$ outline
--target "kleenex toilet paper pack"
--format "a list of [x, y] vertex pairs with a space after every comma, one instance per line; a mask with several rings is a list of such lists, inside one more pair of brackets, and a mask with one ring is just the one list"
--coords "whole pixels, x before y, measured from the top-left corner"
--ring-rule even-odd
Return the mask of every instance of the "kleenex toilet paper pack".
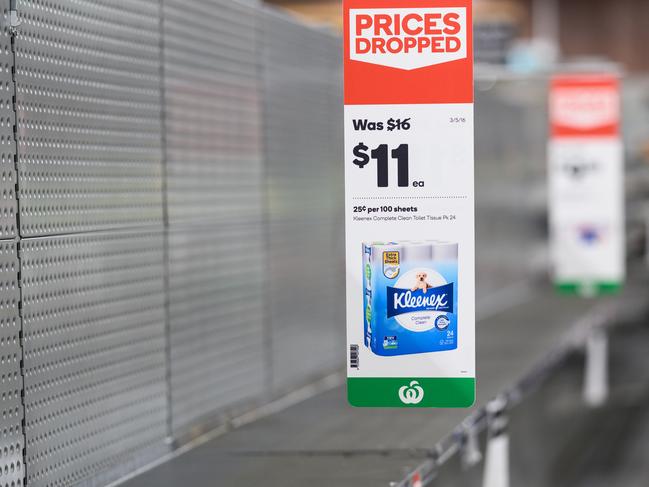
[[457, 348], [458, 324], [458, 244], [434, 242], [405, 242], [391, 244], [363, 243], [364, 266], [363, 271], [365, 277], [363, 286], [364, 306], [363, 318], [364, 322], [365, 344], [374, 354], [381, 356], [396, 356], [453, 350]]

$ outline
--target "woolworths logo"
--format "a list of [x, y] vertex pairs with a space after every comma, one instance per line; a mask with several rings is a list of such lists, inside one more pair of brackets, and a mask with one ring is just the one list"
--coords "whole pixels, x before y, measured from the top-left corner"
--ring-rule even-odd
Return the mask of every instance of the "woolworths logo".
[[436, 407], [441, 408], [471, 407], [475, 398], [475, 378], [412, 378], [400, 377], [378, 378], [350, 377], [348, 381], [348, 397], [351, 405], [357, 407], [383, 407], [406, 408]]
[[409, 405], [415, 405], [421, 403], [424, 397], [424, 391], [417, 381], [412, 381], [409, 385], [405, 385], [399, 389], [399, 397], [402, 403]]

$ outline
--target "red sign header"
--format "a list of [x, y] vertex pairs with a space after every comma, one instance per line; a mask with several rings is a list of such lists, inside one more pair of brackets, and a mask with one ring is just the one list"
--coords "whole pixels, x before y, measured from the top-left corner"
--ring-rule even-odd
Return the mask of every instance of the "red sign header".
[[567, 137], [619, 137], [621, 113], [619, 79], [611, 74], [558, 75], [551, 81], [550, 103], [550, 113], [551, 135], [556, 138]]
[[473, 103], [473, 93], [472, 0], [344, 0], [345, 38], [345, 103], [349, 105], [360, 104], [418, 104]]

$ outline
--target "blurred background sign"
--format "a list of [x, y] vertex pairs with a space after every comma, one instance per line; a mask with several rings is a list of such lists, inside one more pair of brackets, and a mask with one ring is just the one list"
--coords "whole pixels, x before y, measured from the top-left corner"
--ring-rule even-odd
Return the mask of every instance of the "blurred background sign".
[[556, 75], [551, 82], [550, 99], [550, 141], [548, 155], [550, 232], [554, 278], [556, 286], [562, 291], [593, 295], [619, 291], [624, 278], [625, 269], [624, 171], [624, 154], [619, 132], [620, 122], [620, 104], [619, 79], [610, 73], [578, 74]]

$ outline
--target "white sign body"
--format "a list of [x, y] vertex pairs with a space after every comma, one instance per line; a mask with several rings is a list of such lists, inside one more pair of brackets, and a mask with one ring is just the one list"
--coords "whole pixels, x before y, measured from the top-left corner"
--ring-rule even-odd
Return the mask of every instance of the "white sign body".
[[345, 59], [345, 132], [348, 392], [350, 404], [360, 407], [470, 407], [475, 399], [475, 321], [473, 87], [470, 1], [462, 0], [440, 7], [435, 0], [409, 2], [414, 8], [403, 8], [403, 2], [394, 1], [394, 8], [372, 8], [372, 0], [347, 0], [344, 9], [346, 18]]

